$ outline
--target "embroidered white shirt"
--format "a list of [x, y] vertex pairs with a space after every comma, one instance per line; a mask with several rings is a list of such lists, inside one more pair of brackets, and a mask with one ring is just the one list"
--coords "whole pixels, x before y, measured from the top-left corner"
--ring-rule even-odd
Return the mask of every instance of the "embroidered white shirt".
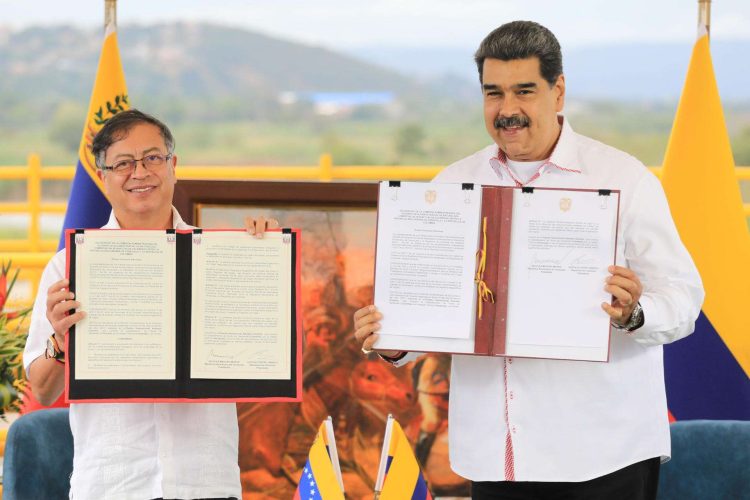
[[[704, 296], [701, 279], [676, 230], [660, 182], [642, 163], [625, 153], [574, 132], [567, 121], [561, 117], [562, 131], [554, 151], [525, 186], [622, 190], [616, 261], [634, 270], [645, 287], [640, 301], [645, 315], [645, 325], [631, 334], [611, 330], [611, 354], [609, 363], [453, 355], [450, 388], [449, 433], [451, 467], [459, 474], [474, 481], [583, 481], [598, 477], [642, 460], [658, 456], [665, 460], [670, 456], [670, 440], [664, 382], [662, 346], [692, 333]], [[438, 182], [471, 182], [488, 185], [518, 186], [497, 147], [493, 144], [447, 167], [433, 181]], [[396, 364], [399, 366], [419, 356], [411, 352]], [[544, 304], [539, 304], [539, 314], [545, 314]]]

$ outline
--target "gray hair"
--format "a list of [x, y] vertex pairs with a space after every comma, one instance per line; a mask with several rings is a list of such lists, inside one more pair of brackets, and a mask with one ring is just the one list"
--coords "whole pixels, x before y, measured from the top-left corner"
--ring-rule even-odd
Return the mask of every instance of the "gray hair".
[[143, 123], [154, 125], [158, 128], [167, 148], [167, 153], [170, 154], [174, 152], [175, 142], [172, 133], [164, 123], [152, 116], [135, 109], [131, 109], [117, 113], [108, 119], [94, 138], [92, 145], [92, 153], [94, 157], [98, 168], [103, 168], [107, 149], [116, 142], [123, 139], [132, 128], [137, 125]]
[[483, 83], [483, 63], [486, 58], [496, 59], [506, 61], [535, 57], [539, 58], [541, 75], [552, 87], [562, 73], [562, 54], [558, 41], [552, 32], [540, 24], [530, 21], [514, 21], [505, 24], [492, 31], [481, 43], [474, 56], [478, 68], [480, 83]]

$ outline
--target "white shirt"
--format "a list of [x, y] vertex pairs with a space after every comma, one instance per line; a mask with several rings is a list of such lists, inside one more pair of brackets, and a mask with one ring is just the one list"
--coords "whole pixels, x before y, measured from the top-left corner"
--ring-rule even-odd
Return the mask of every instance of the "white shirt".
[[[88, 403], [70, 405], [70, 421], [74, 442], [74, 456], [70, 498], [104, 500], [141, 500], [155, 498], [190, 498], [241, 497], [238, 457], [239, 433], [235, 403]], [[33, 310], [28, 339], [24, 352], [24, 364], [27, 374], [31, 363], [44, 354], [47, 338], [54, 332], [46, 316], [46, 290], [54, 283], [65, 277], [65, 249], [53, 256], [44, 270]], [[173, 228], [190, 229], [177, 212], [173, 207]], [[104, 228], [117, 230], [120, 226], [112, 213]]]
[[[646, 323], [632, 334], [612, 329], [609, 363], [453, 355], [450, 388], [449, 433], [451, 467], [459, 474], [474, 481], [583, 481], [602, 476], [637, 462], [659, 456], [666, 461], [671, 454], [661, 346], [691, 334], [704, 297], [701, 280], [689, 254], [679, 239], [661, 185], [642, 163], [627, 154], [574, 132], [562, 116], [562, 133], [551, 156], [526, 185], [544, 187], [621, 189], [621, 199], [616, 261], [632, 269], [643, 283], [644, 291], [640, 299]], [[492, 145], [447, 167], [434, 180], [438, 182], [472, 182], [486, 185], [517, 186], [497, 145]], [[418, 356], [412, 352], [396, 364], [401, 365]], [[540, 304], [539, 313], [544, 315], [544, 305]]]

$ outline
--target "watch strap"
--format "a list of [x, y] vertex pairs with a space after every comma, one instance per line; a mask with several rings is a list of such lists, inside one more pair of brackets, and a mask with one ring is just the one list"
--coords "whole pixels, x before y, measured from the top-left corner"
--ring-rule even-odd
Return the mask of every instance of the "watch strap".
[[56, 338], [53, 333], [48, 339], [48, 347], [45, 353], [45, 357], [53, 359], [61, 363], [65, 363], [65, 352], [61, 350]]

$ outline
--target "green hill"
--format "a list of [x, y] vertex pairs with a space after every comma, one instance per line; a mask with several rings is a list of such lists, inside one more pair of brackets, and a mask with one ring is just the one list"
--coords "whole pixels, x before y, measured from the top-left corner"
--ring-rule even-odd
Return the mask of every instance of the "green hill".
[[[118, 33], [121, 56], [132, 101], [175, 112], [173, 107], [191, 109], [198, 115], [250, 118], [262, 117], [277, 111], [275, 106], [280, 92], [386, 92], [401, 95], [415, 93], [419, 85], [397, 72], [319, 47], [307, 46], [240, 29], [206, 24], [177, 23], [151, 26], [126, 25], [119, 28]], [[30, 28], [19, 32], [6, 32], [0, 39], [0, 103], [6, 111], [0, 119], [7, 124], [44, 120], [59, 101], [70, 100], [86, 103], [93, 82], [102, 39], [102, 32], [59, 26]]]

